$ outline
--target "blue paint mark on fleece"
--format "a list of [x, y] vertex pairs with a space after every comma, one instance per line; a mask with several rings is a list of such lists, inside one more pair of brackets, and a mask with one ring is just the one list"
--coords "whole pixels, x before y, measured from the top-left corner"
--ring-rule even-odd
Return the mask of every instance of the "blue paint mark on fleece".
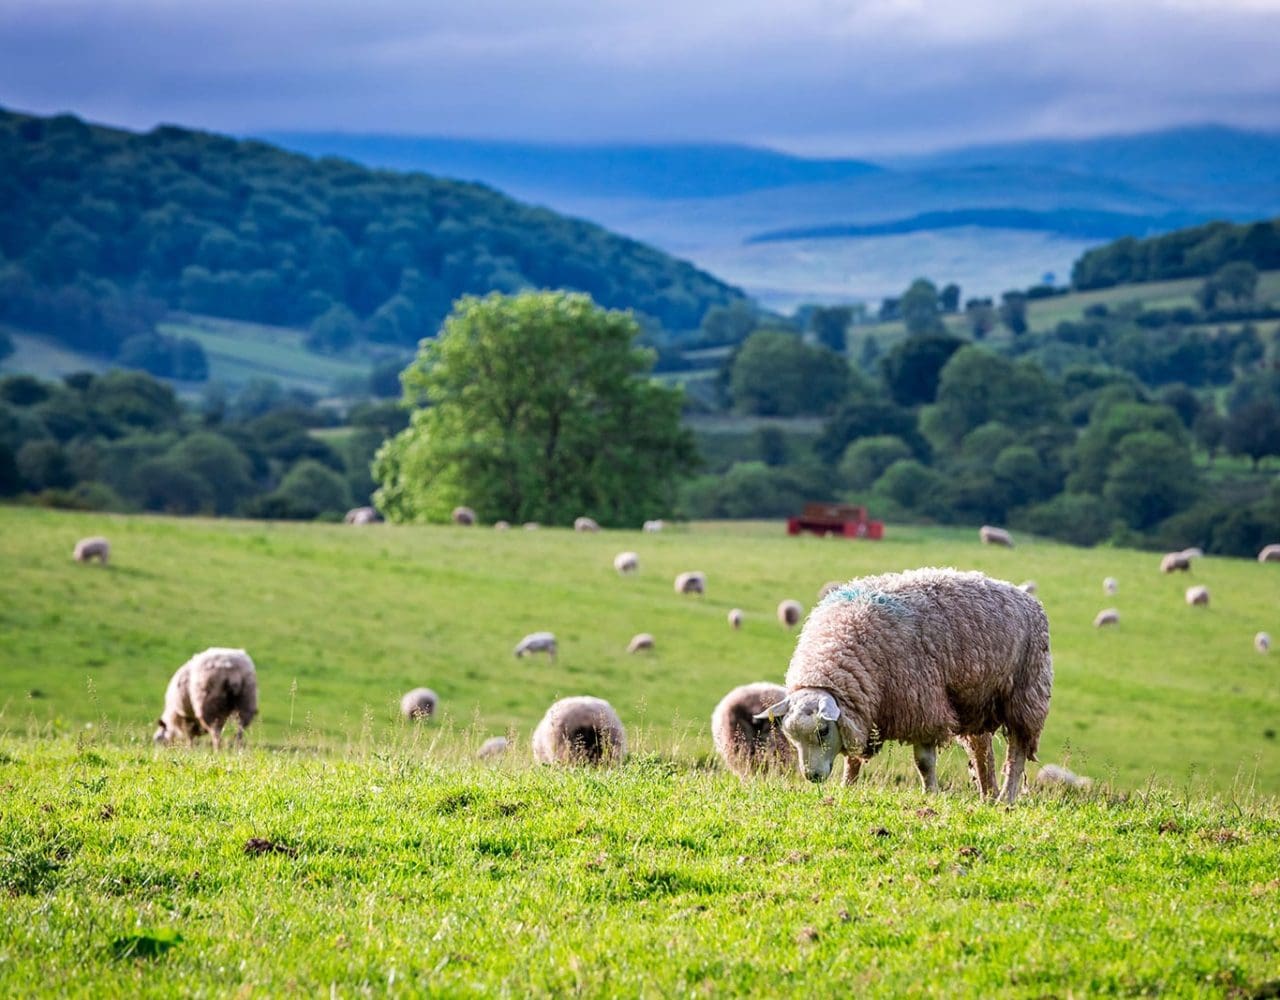
[[877, 605], [897, 611], [906, 611], [906, 606], [900, 599], [892, 595], [876, 591], [867, 591], [857, 587], [849, 586], [842, 586], [831, 592], [822, 601], [820, 605], [824, 606], [841, 602], [857, 602]]

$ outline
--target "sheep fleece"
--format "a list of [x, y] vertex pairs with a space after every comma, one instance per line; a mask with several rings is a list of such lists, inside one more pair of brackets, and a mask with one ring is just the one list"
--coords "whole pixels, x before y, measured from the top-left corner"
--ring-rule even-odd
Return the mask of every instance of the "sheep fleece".
[[785, 678], [788, 689], [824, 688], [879, 741], [894, 740], [936, 746], [955, 735], [994, 732], [1002, 725], [1022, 743], [1033, 760], [1051, 696], [1052, 676], [1048, 623], [1041, 602], [1009, 583], [995, 580], [980, 573], [930, 568], [853, 580], [834, 591], [812, 612], [801, 633]]

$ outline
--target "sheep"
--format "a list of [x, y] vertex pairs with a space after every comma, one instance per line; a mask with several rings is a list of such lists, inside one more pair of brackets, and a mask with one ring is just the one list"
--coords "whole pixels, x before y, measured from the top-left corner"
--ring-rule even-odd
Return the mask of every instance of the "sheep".
[[587, 696], [577, 696], [561, 699], [552, 704], [534, 731], [532, 738], [532, 748], [535, 761], [546, 764], [585, 765], [606, 765], [618, 763], [625, 754], [626, 744], [623, 726], [614, 708], [604, 699]]
[[435, 692], [429, 688], [421, 687], [410, 690], [401, 698], [400, 706], [402, 715], [408, 719], [424, 721], [429, 719], [436, 713], [438, 698]]
[[837, 754], [846, 754], [845, 784], [854, 782], [862, 766], [888, 739], [911, 743], [925, 790], [937, 791], [936, 750], [948, 739], [957, 736], [969, 751], [971, 773], [984, 797], [996, 792], [991, 734], [1003, 726], [1009, 742], [999, 799], [1011, 805], [1018, 796], [1026, 762], [1034, 759], [1050, 700], [1053, 676], [1047, 617], [1041, 603], [1011, 584], [975, 572], [929, 568], [853, 580], [832, 594], [809, 615], [786, 673], [787, 696], [758, 715], [759, 720], [780, 715], [784, 733], [798, 750], [800, 771], [814, 783], [828, 778]]
[[792, 628], [803, 618], [804, 608], [799, 602], [792, 599], [786, 599], [779, 603], [776, 610], [777, 618], [784, 627]]
[[648, 633], [638, 633], [630, 641], [627, 648], [627, 653], [635, 653], [644, 650], [652, 650], [655, 645], [654, 637]]
[[982, 525], [979, 530], [980, 541], [984, 544], [995, 545], [1007, 547], [1014, 547], [1014, 542], [1009, 532], [1005, 529], [988, 525]]
[[1190, 547], [1182, 550], [1182, 554], [1189, 559], [1200, 558], [1204, 557], [1204, 551], [1199, 547]]
[[705, 574], [699, 571], [681, 572], [674, 580], [674, 591], [679, 594], [687, 594], [694, 593], [705, 594]]
[[1270, 648], [1270, 637], [1268, 633], [1264, 631], [1259, 631], [1254, 638], [1254, 648], [1261, 653], [1268, 653]]
[[93, 536], [82, 539], [76, 543], [73, 552], [73, 558], [75, 562], [86, 563], [96, 558], [103, 565], [108, 564], [110, 553], [110, 543], [106, 538], [99, 536]]
[[527, 531], [537, 530], [541, 527], [538, 521], [528, 521], [523, 523], [522, 528]]
[[647, 533], [654, 533], [661, 532], [665, 527], [665, 522], [659, 518], [652, 520], [646, 520], [643, 524], [643, 531]]
[[715, 749], [729, 770], [745, 778], [754, 772], [790, 770], [796, 766], [796, 753], [774, 720], [756, 718], [759, 714], [786, 696], [786, 688], [770, 682], [756, 682], [737, 687], [726, 694], [715, 707], [711, 717], [711, 728]]
[[1185, 593], [1185, 600], [1188, 606], [1208, 606], [1210, 602], [1210, 596], [1207, 587], [1201, 585], [1188, 588]]
[[1049, 786], [1054, 785], [1069, 788], [1083, 790], [1093, 785], [1093, 779], [1076, 774], [1066, 767], [1053, 764], [1046, 764], [1040, 768], [1035, 780], [1037, 785]]
[[1028, 580], [1019, 585], [1019, 589], [1028, 594], [1033, 595], [1037, 595], [1038, 587], [1036, 581], [1032, 580]]
[[381, 516], [373, 506], [361, 506], [349, 510], [344, 516], [344, 525], [365, 525], [380, 522]]
[[493, 525], [494, 530], [499, 531], [508, 531], [511, 527], [509, 522], [505, 520], [498, 520]]
[[1114, 608], [1108, 608], [1098, 612], [1093, 621], [1093, 626], [1096, 628], [1118, 624], [1120, 619], [1118, 610]]
[[1280, 543], [1273, 543], [1265, 546], [1259, 552], [1257, 558], [1260, 563], [1275, 562], [1280, 562]]
[[637, 552], [627, 551], [616, 555], [613, 561], [613, 565], [616, 571], [621, 574], [637, 573], [639, 561]]
[[741, 628], [744, 616], [743, 610], [737, 608], [732, 608], [727, 615], [727, 619], [732, 628], [736, 630]]
[[498, 736], [487, 739], [477, 751], [477, 757], [485, 760], [498, 758], [506, 753], [510, 745], [509, 739], [504, 736]]
[[1103, 582], [1103, 589], [1105, 594], [1110, 595], [1115, 595], [1118, 590], [1118, 581], [1113, 577], [1106, 577]]
[[589, 517], [582, 516], [575, 519], [573, 526], [574, 530], [578, 532], [597, 532], [600, 530], [599, 525], [595, 520]]
[[820, 602], [830, 594], [841, 586], [842, 581], [830, 580], [823, 584], [819, 590], [817, 596], [818, 603]]
[[474, 510], [465, 506], [458, 506], [453, 509], [451, 517], [454, 524], [462, 526], [471, 526], [475, 524], [476, 520], [476, 516]]
[[238, 715], [237, 743], [243, 743], [244, 733], [258, 712], [257, 678], [254, 663], [244, 650], [213, 647], [193, 656], [174, 673], [166, 690], [164, 709], [152, 739], [158, 744], [167, 744], [180, 735], [190, 744], [204, 731], [209, 732], [215, 750], [220, 749], [222, 729], [233, 714]]
[[557, 643], [555, 635], [547, 630], [528, 634], [514, 647], [514, 654], [517, 658], [521, 658], [525, 655], [541, 652], [547, 653], [551, 661], [555, 663], [557, 656]]
[[1160, 571], [1163, 573], [1171, 573], [1177, 571], [1188, 572], [1191, 567], [1191, 558], [1187, 556], [1184, 551], [1166, 553], [1162, 558], [1160, 565]]

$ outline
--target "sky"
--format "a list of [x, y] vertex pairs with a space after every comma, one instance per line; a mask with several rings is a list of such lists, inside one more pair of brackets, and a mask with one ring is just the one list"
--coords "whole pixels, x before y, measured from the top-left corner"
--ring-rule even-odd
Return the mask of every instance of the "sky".
[[39, 113], [70, 111], [89, 120], [135, 128], [171, 123], [241, 134], [278, 130], [329, 130], [569, 142], [738, 141], [812, 155], [882, 155], [1026, 138], [1090, 136], [1211, 122], [1280, 131], [1280, 0], [771, 0], [6, 0], [0, 0], [0, 106]]

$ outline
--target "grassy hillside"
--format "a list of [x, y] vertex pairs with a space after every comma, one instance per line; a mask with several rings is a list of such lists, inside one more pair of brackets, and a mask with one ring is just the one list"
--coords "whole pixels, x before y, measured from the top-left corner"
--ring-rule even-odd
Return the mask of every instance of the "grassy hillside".
[[[263, 712], [252, 733], [256, 745], [342, 747], [395, 727], [395, 705], [402, 691], [422, 683], [441, 695], [447, 742], [476, 739], [515, 728], [522, 746], [545, 707], [557, 696], [593, 692], [615, 703], [639, 747], [694, 760], [710, 753], [706, 719], [722, 693], [739, 682], [782, 677], [795, 639], [772, 619], [777, 601], [793, 596], [808, 604], [825, 580], [930, 564], [982, 569], [1013, 581], [1036, 579], [1052, 623], [1057, 682], [1041, 755], [1128, 788], [1156, 784], [1280, 792], [1280, 694], [1271, 660], [1254, 652], [1251, 638], [1260, 628], [1280, 636], [1280, 578], [1274, 566], [1224, 559], [1201, 560], [1190, 579], [1161, 576], [1151, 554], [1024, 543], [1013, 551], [983, 549], [971, 531], [893, 528], [880, 544], [784, 537], [780, 524], [701, 526], [657, 535], [381, 526], [369, 528], [81, 515], [10, 508], [0, 510], [0, 634], [0, 730], [49, 734], [104, 727], [124, 741], [148, 738], [169, 674], [193, 652], [211, 645], [244, 646], [260, 666]], [[522, 634], [551, 628], [560, 638], [560, 661], [514, 660], [510, 651]], [[113, 540], [113, 564], [104, 570], [70, 562], [76, 538], [100, 531]], [[687, 568], [708, 573], [708, 595], [681, 599], [671, 592], [673, 575]], [[640, 553], [640, 576], [621, 580], [611, 568], [612, 555], [625, 548]], [[1181, 598], [1187, 582], [1205, 583], [1213, 594], [1212, 608], [1188, 609]], [[870, 769], [909, 774], [910, 751], [896, 747]], [[640, 630], [656, 635], [653, 656], [627, 656], [625, 645]], [[1098, 632], [1090, 624], [1097, 610], [1118, 606], [1122, 625]], [[735, 605], [748, 613], [742, 632], [730, 631], [724, 614]], [[1108, 574], [1120, 579], [1120, 595], [1105, 598], [1100, 581]], [[962, 753], [943, 754], [949, 774], [962, 772]]]

